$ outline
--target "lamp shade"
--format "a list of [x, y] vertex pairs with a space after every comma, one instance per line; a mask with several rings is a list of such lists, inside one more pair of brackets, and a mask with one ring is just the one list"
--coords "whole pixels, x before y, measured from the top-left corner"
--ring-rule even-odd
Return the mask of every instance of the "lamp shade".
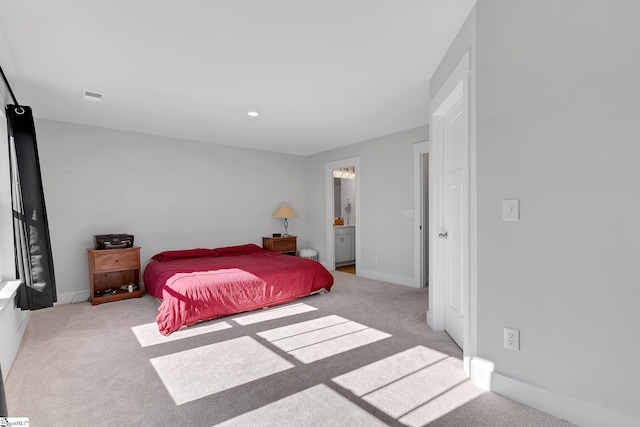
[[275, 218], [294, 218], [299, 216], [295, 213], [295, 212], [290, 206], [286, 205], [284, 205], [279, 208], [273, 216]]

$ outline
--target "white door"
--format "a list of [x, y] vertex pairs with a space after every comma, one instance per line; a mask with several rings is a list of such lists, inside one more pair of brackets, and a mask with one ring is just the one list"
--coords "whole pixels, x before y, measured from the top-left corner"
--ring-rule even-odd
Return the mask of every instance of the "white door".
[[464, 348], [463, 331], [464, 306], [463, 299], [468, 278], [466, 246], [468, 231], [466, 226], [468, 215], [468, 188], [467, 183], [468, 169], [467, 164], [468, 148], [468, 116], [462, 95], [443, 112], [444, 167], [443, 171], [444, 209], [444, 233], [441, 233], [444, 240], [444, 263], [443, 280], [445, 295], [445, 330], [461, 348]]

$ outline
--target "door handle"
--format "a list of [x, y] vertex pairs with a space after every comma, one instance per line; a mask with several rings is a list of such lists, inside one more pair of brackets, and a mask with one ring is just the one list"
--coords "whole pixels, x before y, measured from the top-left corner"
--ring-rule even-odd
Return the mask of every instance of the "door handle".
[[439, 233], [438, 237], [441, 238], [447, 239], [448, 238], [448, 234], [446, 231], [442, 233]]

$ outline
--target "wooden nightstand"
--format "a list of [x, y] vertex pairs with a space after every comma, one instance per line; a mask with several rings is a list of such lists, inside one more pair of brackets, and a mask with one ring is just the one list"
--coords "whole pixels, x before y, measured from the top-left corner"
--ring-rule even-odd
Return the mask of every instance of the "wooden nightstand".
[[[89, 271], [91, 287], [91, 295], [90, 297], [92, 305], [96, 305], [106, 302], [122, 300], [130, 298], [142, 297], [143, 293], [140, 287], [140, 247], [135, 246], [130, 248], [98, 250], [94, 249], [87, 249], [89, 260]], [[126, 285], [131, 285], [133, 289], [132, 293], [120, 287]], [[115, 292], [104, 294], [106, 289], [112, 289]]]
[[263, 237], [263, 248], [269, 251], [274, 252], [295, 256], [297, 252], [297, 236], [289, 236], [285, 237]]

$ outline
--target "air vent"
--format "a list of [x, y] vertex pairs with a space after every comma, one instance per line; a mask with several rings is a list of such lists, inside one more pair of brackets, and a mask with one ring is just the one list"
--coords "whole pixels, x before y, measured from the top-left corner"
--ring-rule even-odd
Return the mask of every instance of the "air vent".
[[84, 99], [97, 102], [101, 102], [102, 98], [103, 98], [103, 94], [95, 92], [89, 91], [84, 91]]

